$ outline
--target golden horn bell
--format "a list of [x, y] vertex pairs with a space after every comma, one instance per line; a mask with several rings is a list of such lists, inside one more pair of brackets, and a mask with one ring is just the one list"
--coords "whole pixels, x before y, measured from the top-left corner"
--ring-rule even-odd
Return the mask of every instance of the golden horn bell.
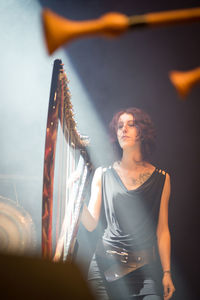
[[107, 36], [111, 37], [116, 36], [126, 31], [130, 28], [135, 29], [147, 27], [152, 27], [182, 23], [189, 22], [200, 21], [200, 7], [195, 7], [197, 8], [192, 8], [180, 10], [162, 12], [150, 13], [142, 15], [138, 15], [129, 17], [123, 14], [114, 12], [108, 13], [95, 20], [83, 21], [72, 21], [67, 19], [60, 16], [48, 9], [44, 9], [42, 13], [42, 17], [45, 39], [48, 52], [51, 54], [58, 48], [63, 45], [76, 38], [90, 35], [100, 35]]
[[47, 48], [50, 55], [58, 48], [72, 40], [78, 37], [89, 35], [94, 35], [114, 36], [118, 35], [123, 32], [127, 29], [129, 25], [129, 21], [128, 17], [120, 13], [107, 13], [97, 20], [85, 21], [71, 21], [67, 19], [62, 17], [48, 9], [44, 9], [42, 13], [42, 17], [45, 39]]
[[169, 77], [172, 83], [176, 89], [180, 97], [183, 99], [188, 95], [193, 86], [200, 82], [200, 67], [199, 67], [192, 70], [184, 72], [178, 71], [172, 71], [169, 73]]

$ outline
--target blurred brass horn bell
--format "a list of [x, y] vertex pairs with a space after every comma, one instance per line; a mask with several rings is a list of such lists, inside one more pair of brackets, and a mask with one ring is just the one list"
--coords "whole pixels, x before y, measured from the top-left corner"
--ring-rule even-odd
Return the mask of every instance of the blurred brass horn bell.
[[199, 67], [192, 70], [183, 72], [179, 71], [172, 71], [169, 73], [169, 77], [172, 83], [176, 89], [179, 95], [182, 99], [186, 97], [189, 93], [193, 86], [200, 82], [200, 67]]
[[128, 17], [123, 14], [111, 12], [104, 15], [100, 18], [96, 20], [84, 21], [71, 21], [55, 13], [48, 9], [44, 9], [42, 12], [42, 18], [44, 34], [46, 42], [47, 49], [50, 55], [58, 48], [72, 40], [78, 37], [86, 35], [95, 35], [93, 34], [109, 36], [110, 37], [118, 35], [126, 30], [129, 26], [129, 21]]
[[131, 16], [129, 17], [121, 13], [115, 12], [110, 12], [103, 15], [99, 18], [94, 20], [80, 21], [72, 21], [65, 18], [55, 13], [48, 9], [43, 9], [42, 14], [42, 19], [45, 38], [46, 40], [46, 44], [49, 54], [52, 54], [56, 49], [74, 39], [80, 37], [91, 35], [101, 35], [109, 37], [114, 37], [126, 31], [130, 28], [140, 28], [152, 26], [152, 27], [182, 23], [189, 22], [200, 21], [200, 7], [171, 11], [151, 13], [140, 15]]

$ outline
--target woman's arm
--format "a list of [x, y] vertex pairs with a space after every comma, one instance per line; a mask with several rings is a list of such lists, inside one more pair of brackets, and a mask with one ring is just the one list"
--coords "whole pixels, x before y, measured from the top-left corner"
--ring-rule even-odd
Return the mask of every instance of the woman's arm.
[[93, 231], [96, 227], [98, 223], [101, 209], [102, 196], [101, 193], [101, 186], [102, 168], [100, 167], [96, 169], [96, 170], [93, 177], [91, 189], [91, 195], [88, 207], [84, 205], [82, 214], [81, 219], [82, 223], [88, 231]]
[[166, 177], [164, 186], [162, 194], [160, 208], [158, 225], [157, 232], [158, 248], [161, 262], [163, 270], [163, 278], [162, 283], [163, 281], [164, 295], [164, 299], [167, 300], [171, 298], [173, 293], [175, 290], [171, 277], [170, 268], [170, 259], [171, 245], [171, 241], [168, 223], [168, 207], [171, 189], [170, 183], [170, 179], [169, 174], [166, 174]]

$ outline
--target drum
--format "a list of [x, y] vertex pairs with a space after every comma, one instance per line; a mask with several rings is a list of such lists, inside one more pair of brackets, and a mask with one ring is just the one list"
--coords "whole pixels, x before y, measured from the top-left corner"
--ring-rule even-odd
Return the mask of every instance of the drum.
[[21, 255], [33, 253], [36, 246], [36, 232], [34, 224], [32, 219], [28, 212], [15, 202], [13, 200], [0, 196], [0, 252], [11, 254], [17, 254]]

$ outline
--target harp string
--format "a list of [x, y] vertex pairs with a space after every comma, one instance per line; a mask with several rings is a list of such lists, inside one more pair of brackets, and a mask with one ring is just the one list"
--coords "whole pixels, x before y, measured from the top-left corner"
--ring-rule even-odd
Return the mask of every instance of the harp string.
[[[59, 146], [59, 157], [58, 178], [58, 182], [57, 201], [57, 205], [56, 212], [57, 210], [56, 221], [56, 244], [57, 242], [60, 234], [62, 218], [61, 212], [63, 211], [62, 190], [63, 182], [63, 177], [65, 173], [63, 171], [63, 163], [65, 163], [65, 156], [63, 155], [64, 151], [63, 149], [64, 147], [64, 139], [62, 138], [62, 134], [61, 129], [63, 122], [63, 98], [62, 94], [63, 92], [61, 89], [60, 102], [60, 121], [58, 130], [59, 136], [58, 134], [59, 142], [58, 140]], [[60, 79], [60, 74], [59, 72], [58, 81], [58, 90], [59, 88], [59, 82], [61, 78]], [[62, 85], [61, 84], [60, 88], [63, 89]]]
[[72, 255], [73, 255], [73, 248], [74, 246], [73, 239], [77, 232], [80, 212], [82, 204], [82, 198], [83, 188], [85, 184], [87, 175], [87, 167], [83, 165], [82, 164], [81, 169], [82, 175], [79, 183], [78, 192], [73, 200], [76, 200], [71, 202], [74, 203], [74, 205], [72, 204], [70, 212], [71, 212], [71, 216], [70, 220], [71, 222], [69, 227], [68, 225], [68, 229], [66, 242], [64, 256], [64, 260], [68, 259], [69, 260], [70, 260]]
[[66, 95], [66, 90], [63, 86], [67, 84], [63, 75], [63, 71], [59, 74], [58, 81], [58, 86], [60, 101], [60, 117], [59, 115], [60, 123], [60, 133], [59, 150], [60, 148], [59, 155], [58, 188], [57, 204], [56, 211], [57, 209], [56, 226], [56, 243], [57, 245], [59, 240], [62, 233], [63, 236], [63, 221], [66, 214], [66, 210], [68, 206], [69, 198], [69, 192], [66, 188], [67, 183], [67, 179], [70, 175], [73, 156], [71, 155], [70, 142], [70, 134], [69, 129], [65, 125], [65, 121], [64, 119], [65, 115], [65, 111], [64, 98]]
[[[59, 196], [60, 200], [57, 210], [62, 212], [59, 212], [60, 217], [57, 218], [58, 222], [57, 227], [57, 245], [63, 244], [63, 259], [65, 260], [69, 257], [69, 253], [73, 248], [73, 244], [72, 240], [76, 231], [76, 225], [78, 221], [79, 214], [81, 207], [82, 194], [86, 176], [87, 172], [87, 168], [83, 158], [80, 154], [80, 148], [77, 152], [76, 145], [78, 140], [78, 148], [82, 147], [83, 143], [76, 138], [75, 131], [75, 124], [72, 118], [73, 114], [71, 104], [68, 102], [70, 95], [67, 85], [67, 79], [64, 72], [62, 72], [59, 77], [60, 93], [60, 101], [61, 105], [60, 114], [61, 112], [60, 121], [61, 127], [65, 138], [64, 143], [62, 140], [62, 150], [60, 156], [61, 156], [60, 163], [61, 168], [61, 172], [66, 174], [64, 177], [64, 182], [61, 183], [59, 189], [63, 189], [59, 193], [62, 197]], [[64, 149], [64, 145], [66, 145], [66, 152]]]

